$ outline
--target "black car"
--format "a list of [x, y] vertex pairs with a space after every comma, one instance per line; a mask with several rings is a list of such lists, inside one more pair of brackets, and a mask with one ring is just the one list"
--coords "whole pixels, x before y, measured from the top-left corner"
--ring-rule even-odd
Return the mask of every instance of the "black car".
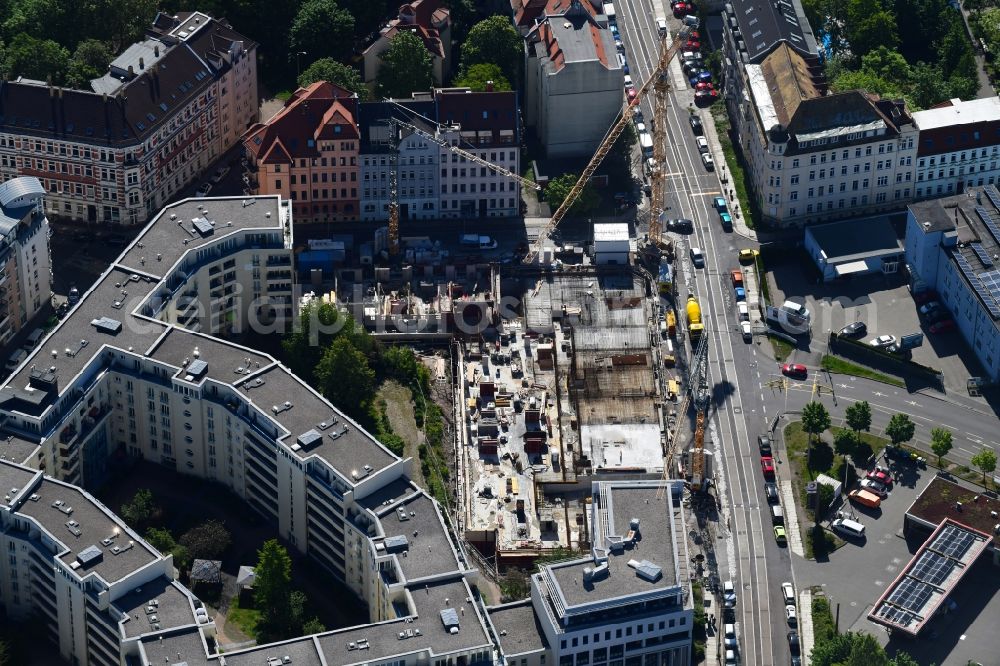
[[668, 231], [680, 233], [693, 233], [693, 222], [689, 219], [674, 219], [666, 221], [666, 228]]
[[693, 133], [697, 135], [701, 135], [703, 131], [703, 127], [701, 121], [699, 117], [695, 115], [691, 115], [689, 120]]
[[779, 502], [779, 497], [777, 487], [775, 483], [769, 481], [764, 484], [765, 493], [768, 503], [774, 504]]
[[788, 642], [790, 650], [792, 656], [800, 656], [800, 648], [799, 637], [796, 631], [792, 631], [788, 632], [787, 637]]
[[696, 72], [704, 68], [702, 61], [693, 59], [682, 61], [682, 68], [686, 76], [690, 77]]
[[841, 329], [840, 334], [842, 336], [852, 338], [859, 338], [867, 335], [867, 327], [865, 323], [860, 321], [856, 321]]
[[761, 455], [772, 455], [772, 446], [771, 441], [769, 435], [765, 434], [758, 435], [758, 444]]

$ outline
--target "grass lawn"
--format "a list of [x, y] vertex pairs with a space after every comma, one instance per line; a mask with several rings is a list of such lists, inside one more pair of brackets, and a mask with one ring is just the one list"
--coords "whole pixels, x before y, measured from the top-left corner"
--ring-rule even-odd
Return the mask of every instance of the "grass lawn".
[[774, 352], [775, 360], [781, 363], [785, 362], [794, 349], [792, 345], [783, 339], [769, 335], [768, 338], [770, 341]]
[[261, 611], [254, 609], [246, 609], [239, 607], [239, 599], [237, 595], [232, 601], [227, 614], [228, 621], [236, 625], [244, 634], [255, 639], [257, 638], [257, 627], [261, 617]]
[[835, 622], [831, 610], [829, 600], [823, 595], [822, 588], [814, 588], [813, 593], [811, 610], [813, 623], [814, 644], [819, 644], [831, 640], [837, 633]]
[[833, 373], [842, 374], [870, 379], [905, 389], [905, 383], [900, 379], [851, 362], [835, 356], [829, 355], [823, 355], [821, 362], [821, 367]]

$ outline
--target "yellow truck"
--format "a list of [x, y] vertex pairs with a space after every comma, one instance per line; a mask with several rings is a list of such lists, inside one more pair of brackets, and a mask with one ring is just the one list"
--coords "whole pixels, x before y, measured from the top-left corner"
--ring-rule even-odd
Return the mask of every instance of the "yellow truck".
[[687, 301], [686, 310], [688, 321], [688, 328], [692, 344], [696, 343], [700, 338], [704, 330], [704, 325], [702, 322], [702, 315], [700, 305], [695, 297], [692, 294]]

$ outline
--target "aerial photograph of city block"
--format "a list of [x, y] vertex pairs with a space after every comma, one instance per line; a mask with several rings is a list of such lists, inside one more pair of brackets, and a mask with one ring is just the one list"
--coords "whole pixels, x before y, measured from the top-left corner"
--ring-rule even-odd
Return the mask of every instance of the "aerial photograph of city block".
[[1000, 666], [1000, 53], [999, 0], [0, 0], [0, 553], [0, 666]]

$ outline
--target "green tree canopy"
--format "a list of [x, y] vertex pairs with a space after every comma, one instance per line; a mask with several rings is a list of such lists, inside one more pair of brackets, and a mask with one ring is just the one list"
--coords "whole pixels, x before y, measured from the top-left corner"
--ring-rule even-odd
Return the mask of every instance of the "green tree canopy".
[[802, 412], [802, 429], [812, 437], [818, 436], [829, 428], [831, 424], [831, 418], [826, 408], [822, 403], [813, 401], [804, 406]]
[[377, 95], [381, 98], [390, 98], [409, 97], [413, 92], [429, 90], [433, 83], [433, 65], [431, 56], [421, 39], [409, 32], [401, 32], [393, 37], [388, 48], [380, 56], [381, 63], [377, 77]]
[[309, 58], [342, 58], [350, 54], [354, 37], [355, 20], [351, 13], [341, 8], [335, 0], [306, 0], [301, 6], [291, 26], [289, 36], [293, 59], [297, 51], [305, 51]]
[[862, 58], [871, 51], [883, 46], [894, 51], [899, 45], [897, 20], [892, 7], [889, 3], [869, 0], [847, 0], [845, 22], [846, 37], [855, 56]]
[[870, 430], [872, 419], [871, 405], [866, 401], [860, 401], [848, 407], [845, 411], [845, 417], [848, 427], [857, 432]]
[[124, 520], [134, 529], [138, 530], [145, 526], [159, 510], [155, 503], [151, 490], [143, 488], [138, 490], [130, 501], [123, 504], [119, 513]]
[[331, 58], [322, 58], [311, 63], [298, 78], [298, 85], [304, 87], [308, 86], [317, 81], [326, 81], [340, 86], [352, 92], [357, 93], [360, 100], [364, 101], [368, 99], [369, 92], [358, 70], [352, 66], [341, 63]]
[[855, 451], [859, 442], [858, 434], [854, 430], [848, 429], [843, 429], [836, 432], [834, 436], [834, 449], [837, 454], [850, 456]]
[[224, 523], [218, 520], [211, 519], [192, 528], [180, 537], [179, 543], [188, 549], [192, 557], [199, 559], [219, 559], [229, 546], [231, 542], [231, 534], [225, 527]]
[[894, 414], [886, 428], [885, 433], [895, 447], [911, 440], [915, 433], [915, 425], [908, 415], [904, 414]]
[[944, 428], [937, 427], [932, 429], [931, 434], [931, 449], [938, 459], [938, 466], [940, 467], [943, 458], [949, 453], [953, 446], [953, 436], [951, 432]]
[[479, 22], [471, 28], [461, 48], [461, 65], [463, 72], [477, 64], [492, 64], [498, 66], [508, 81], [515, 85], [519, 83], [523, 66], [524, 48], [522, 39], [508, 17], [496, 15]]
[[107, 43], [93, 39], [88, 39], [83, 41], [77, 46], [69, 63], [66, 81], [67, 85], [79, 89], [90, 89], [90, 80], [104, 76], [108, 71], [108, 67], [114, 56], [113, 52]]
[[[567, 197], [579, 178], [578, 174], [566, 173], [549, 181], [545, 188], [545, 197], [554, 213]], [[567, 214], [574, 216], [585, 215], [598, 207], [601, 199], [588, 182]]]
[[163, 554], [172, 554], [174, 565], [177, 569], [185, 570], [189, 568], [191, 561], [191, 557], [189, 552], [185, 546], [176, 543], [171, 533], [167, 529], [151, 527], [145, 533], [146, 541]]
[[971, 463], [983, 473], [983, 484], [986, 485], [986, 476], [996, 470], [997, 462], [997, 454], [991, 447], [984, 447], [971, 458]]
[[355, 419], [364, 421], [368, 404], [375, 389], [375, 373], [370, 366], [368, 359], [346, 336], [339, 336], [324, 353], [316, 369], [316, 378], [321, 391], [333, 404]]
[[827, 640], [817, 642], [810, 656], [810, 663], [814, 666], [910, 666], [916, 663], [907, 653], [899, 651], [893, 659], [889, 657], [873, 635], [860, 632], [848, 632], [841, 634], [835, 634]]
[[25, 34], [18, 34], [4, 49], [3, 54], [4, 58], [3, 69], [12, 78], [19, 76], [43, 81], [50, 80], [53, 84], [62, 85], [65, 81], [70, 59], [69, 51], [51, 39], [38, 39]]
[[511, 84], [498, 66], [491, 63], [479, 63], [471, 66], [466, 70], [454, 81], [454, 85], [458, 87], [464, 86], [478, 92], [487, 91], [488, 82], [492, 82], [493, 90], [498, 92], [511, 90]]
[[291, 614], [291, 559], [286, 549], [276, 540], [272, 539], [264, 543], [258, 554], [258, 562], [255, 567], [254, 592], [255, 606], [262, 611], [262, 622], [265, 626], [265, 631], [274, 636], [282, 636], [286, 633]]

